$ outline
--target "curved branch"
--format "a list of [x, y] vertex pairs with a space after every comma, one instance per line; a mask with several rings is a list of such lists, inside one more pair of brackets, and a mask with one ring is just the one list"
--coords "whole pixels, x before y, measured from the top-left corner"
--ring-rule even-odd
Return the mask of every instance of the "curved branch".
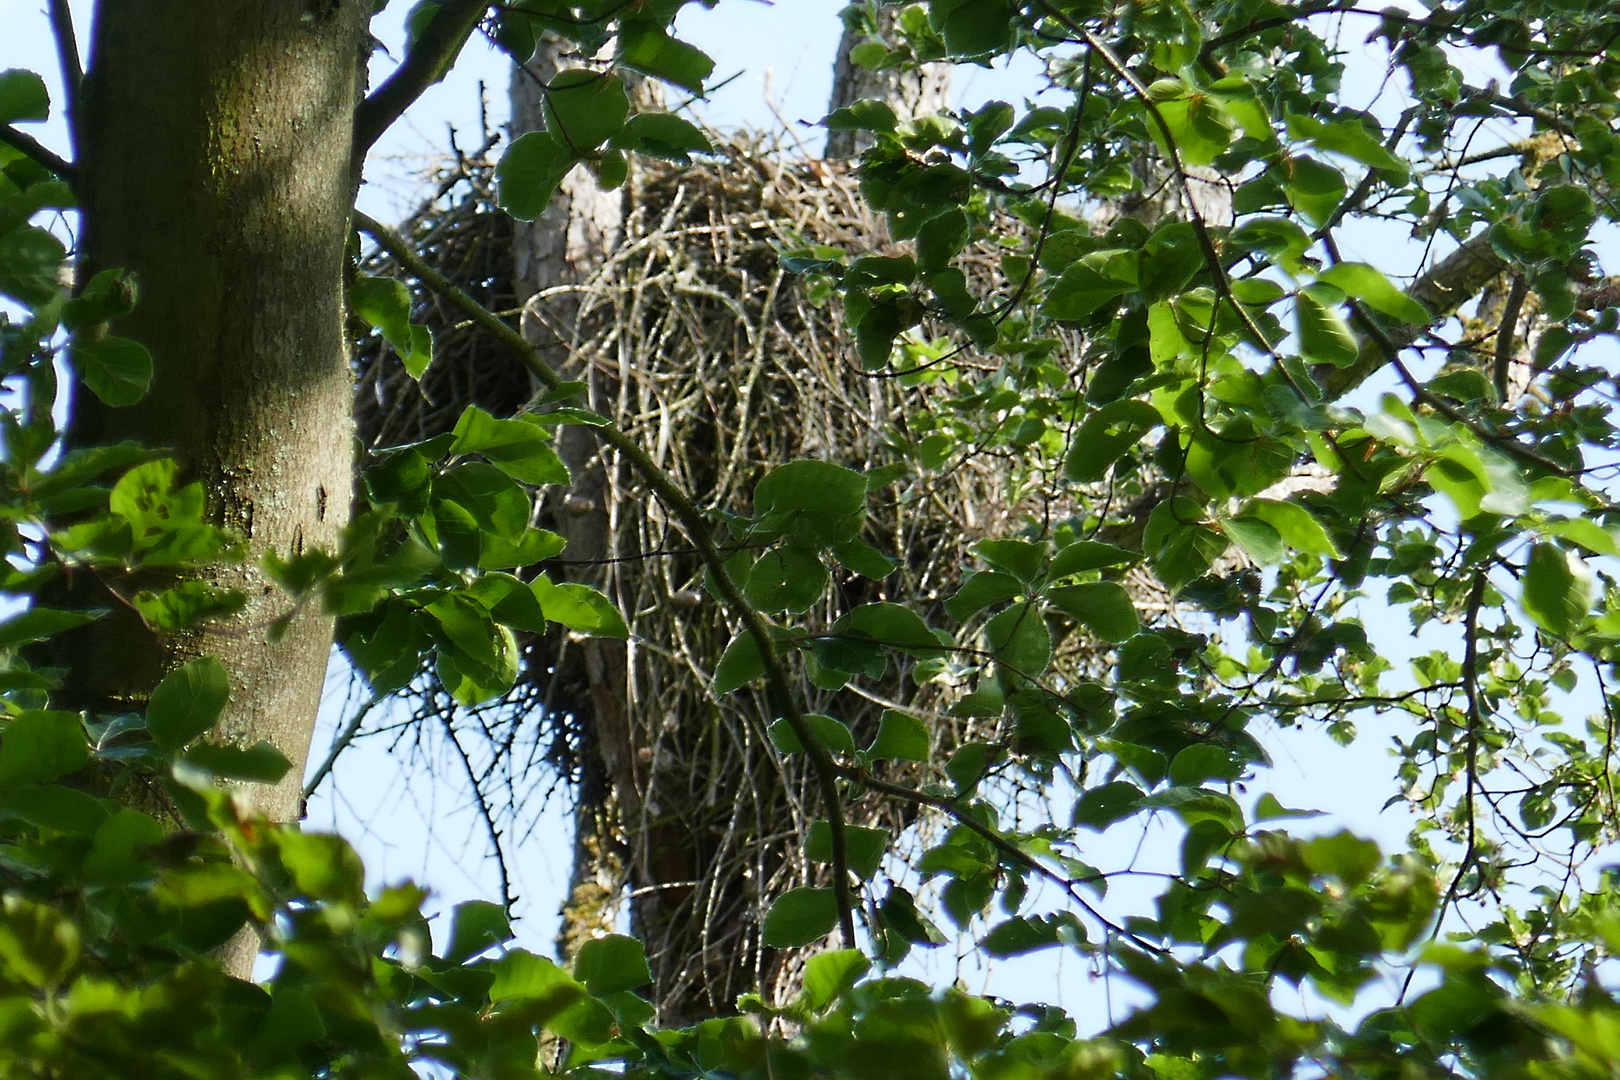
[[77, 180], [77, 170], [75, 166], [46, 147], [31, 136], [8, 124], [0, 124], [0, 142], [20, 152], [70, 185], [75, 185]]
[[391, 76], [359, 105], [356, 110], [353, 150], [354, 169], [358, 173], [368, 151], [404, 112], [430, 86], [437, 82], [489, 8], [488, 0], [452, 0], [443, 5], [416, 40], [404, 60]]

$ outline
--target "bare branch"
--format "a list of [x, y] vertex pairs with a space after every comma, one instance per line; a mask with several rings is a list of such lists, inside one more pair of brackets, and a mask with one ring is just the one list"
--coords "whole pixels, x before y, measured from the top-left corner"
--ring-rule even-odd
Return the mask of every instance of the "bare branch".
[[50, 16], [62, 74], [66, 101], [65, 112], [71, 142], [76, 151], [78, 147], [78, 122], [80, 91], [83, 78], [83, 69], [68, 0], [50, 0]]
[[361, 103], [356, 110], [353, 155], [356, 173], [363, 164], [366, 153], [387, 130], [427, 88], [437, 82], [489, 7], [488, 0], [453, 0], [442, 6], [413, 44], [406, 58], [390, 77]]
[[45, 168], [70, 185], [77, 184], [77, 171], [75, 166], [46, 147], [31, 136], [8, 124], [0, 124], [0, 142], [10, 146]]

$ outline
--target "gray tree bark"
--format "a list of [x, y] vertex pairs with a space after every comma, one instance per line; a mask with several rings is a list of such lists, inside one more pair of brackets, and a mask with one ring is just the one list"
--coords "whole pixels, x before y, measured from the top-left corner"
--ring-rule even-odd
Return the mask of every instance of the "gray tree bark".
[[[866, 42], [876, 40], [892, 42], [895, 32], [897, 7], [885, 7], [880, 10], [876, 26], [870, 25], [863, 10], [856, 5], [843, 12], [844, 28], [835, 57], [833, 80], [828, 109], [829, 113], [863, 99], [872, 98], [886, 102], [902, 122], [942, 111], [948, 106], [951, 64], [927, 63], [914, 71], [895, 68], [872, 70], [856, 63], [851, 56], [852, 50]], [[852, 130], [830, 130], [823, 155], [830, 159], [847, 159], [855, 157], [872, 144], [868, 133]]]
[[301, 783], [332, 641], [333, 621], [312, 607], [297, 613], [284, 636], [272, 641], [268, 625], [289, 610], [289, 600], [258, 569], [261, 555], [336, 548], [349, 514], [352, 468], [351, 376], [343, 327], [343, 254], [355, 182], [351, 164], [352, 132], [371, 6], [368, 0], [104, 0], [98, 5], [79, 122], [80, 282], [106, 267], [133, 270], [140, 280], [139, 306], [112, 329], [147, 346], [156, 361], [152, 391], [136, 406], [110, 409], [85, 392], [74, 402], [68, 438], [76, 446], [131, 439], [172, 450], [187, 479], [202, 483], [212, 519], [242, 535], [246, 560], [206, 571], [210, 581], [245, 593], [246, 609], [227, 625], [170, 636], [154, 633], [123, 607], [70, 643], [68, 685], [83, 707], [113, 709], [143, 700], [167, 669], [204, 653], [223, 661], [233, 689], [219, 735], [244, 744], [268, 739], [294, 764], [282, 784], [243, 793], [273, 820], [292, 822], [301, 816]]

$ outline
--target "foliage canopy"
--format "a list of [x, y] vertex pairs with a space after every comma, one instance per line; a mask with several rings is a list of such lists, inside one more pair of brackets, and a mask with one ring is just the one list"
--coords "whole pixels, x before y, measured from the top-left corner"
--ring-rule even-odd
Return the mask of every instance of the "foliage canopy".
[[[232, 785], [278, 781], [288, 764], [280, 749], [209, 737], [233, 689], [217, 661], [189, 661], [120, 712], [70, 712], [36, 647], [106, 614], [51, 604], [61, 578], [89, 574], [160, 633], [228, 617], [242, 599], [197, 575], [239, 551], [198, 486], [157, 448], [66, 443], [56, 407], [63, 388], [136, 409], [153, 374], [147, 349], [115, 332], [140, 290], [117, 269], [65, 288], [66, 247], [40, 222], [74, 207], [74, 168], [21, 132], [51, 107], [37, 74], [0, 74], [0, 290], [16, 305], [3, 326], [3, 590], [29, 602], [0, 625], [0, 1059], [8, 1076], [403, 1076], [430, 1060], [469, 1077], [575, 1074], [945, 1076], [1612, 1075], [1620, 1060], [1610, 954], [1618, 946], [1613, 872], [1591, 867], [1616, 836], [1613, 741], [1620, 513], [1612, 490], [1617, 282], [1602, 267], [1618, 216], [1620, 24], [1603, 8], [1557, 0], [1461, 1], [1369, 14], [1339, 3], [930, 0], [899, 12], [897, 37], [860, 46], [866, 67], [1038, 56], [1051, 84], [1039, 101], [900, 122], [882, 102], [857, 102], [827, 122], [871, 134], [858, 176], [892, 241], [873, 251], [784, 250], [783, 261], [844, 313], [852, 365], [913, 390], [916, 406], [866, 473], [817, 460], [764, 462], [747, 516], [703, 508], [514, 329], [428, 268], [387, 228], [358, 215], [358, 227], [546, 384], [534, 411], [503, 418], [470, 408], [450, 434], [372, 456], [342, 550], [286, 552], [268, 566], [289, 597], [339, 616], [339, 644], [379, 693], [430, 675], [469, 705], [501, 695], [517, 675], [513, 635], [558, 623], [581, 635], [623, 635], [626, 623], [602, 594], [543, 573], [562, 541], [531, 524], [536, 491], [569, 479], [553, 445], [558, 427], [583, 424], [625, 456], [685, 533], [736, 633], [713, 667], [716, 696], [762, 681], [774, 745], [811, 762], [826, 814], [806, 855], [831, 867], [827, 882], [777, 897], [764, 931], [782, 949], [842, 939], [808, 960], [801, 995], [677, 1032], [654, 1028], [641, 945], [611, 936], [582, 947], [571, 971], [517, 948], [499, 904], [462, 904], [435, 954], [414, 885], [363, 896], [360, 863], [342, 840], [268, 824], [233, 803]], [[514, 217], [536, 217], [568, 170], [582, 163], [612, 187], [638, 154], [683, 160], [708, 149], [704, 135], [674, 113], [632, 111], [627, 71], [698, 92], [712, 64], [668, 31], [679, 4], [420, 4], [413, 57], [356, 112], [362, 150], [477, 29], [525, 60], [544, 32], [571, 38], [590, 57], [547, 84], [547, 126], [506, 150], [499, 190]], [[1397, 745], [1398, 791], [1419, 813], [1407, 850], [1389, 854], [1353, 834], [1293, 835], [1293, 811], [1265, 793], [1263, 728], [1324, 724], [1344, 741], [1369, 708], [1411, 718]], [[959, 592], [842, 604], [852, 575], [884, 580], [897, 559], [865, 526], [874, 492], [925, 500], [932, 478], [988, 454], [1013, 474], [1022, 527], [983, 539]], [[996, 958], [1062, 948], [1144, 989], [1144, 1004], [1108, 1027], [1042, 1003], [995, 1001], [894, 974], [907, 953], [947, 941], [944, 921]], [[799, 674], [828, 689], [879, 677], [893, 663], [940, 709], [897, 702], [870, 740], [799, 700]], [[1152, 903], [1122, 910], [1107, 889], [1134, 868], [1091, 863], [1150, 817], [1181, 829], [1180, 861]], [[349, 301], [418, 375], [432, 359], [405, 283], [357, 278]], [[886, 853], [893, 837], [845, 827], [845, 799], [896, 799], [937, 824], [908, 868]], [[1397, 672], [1357, 613], [1372, 611], [1454, 641]], [[209, 953], [251, 923], [279, 964], [263, 988], [229, 977]], [[940, 760], [940, 727], [971, 720], [982, 733]], [[1103, 648], [1102, 665], [1064, 664], [1074, 642]], [[1297, 1009], [1281, 991], [1301, 985], [1334, 1008]], [[1034, 785], [1051, 796], [1034, 815], [1010, 793]], [[963, 271], [991, 260], [999, 285]]]

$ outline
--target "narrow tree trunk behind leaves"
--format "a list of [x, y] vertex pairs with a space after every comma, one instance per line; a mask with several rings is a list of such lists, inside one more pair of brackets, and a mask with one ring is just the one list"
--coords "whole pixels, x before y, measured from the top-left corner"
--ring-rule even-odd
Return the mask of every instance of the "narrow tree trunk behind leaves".
[[[581, 942], [613, 930], [626, 877], [625, 856], [614, 822], [623, 813], [634, 817], [636, 788], [626, 758], [631, 749], [625, 714], [628, 676], [625, 645], [604, 639], [571, 640], [558, 636], [558, 655], [551, 666], [554, 682], [580, 686], [563, 696], [585, 705], [590, 715], [578, 718], [581, 739], [573, 865], [558, 941], [560, 953], [568, 959]], [[539, 220], [516, 226], [514, 272], [519, 296], [533, 297], [524, 321], [525, 334], [550, 352], [553, 363], [571, 379], [587, 382], [589, 404], [602, 409], [608, 389], [601, 373], [573, 364], [568, 347], [582, 302], [574, 289], [598, 270], [619, 239], [623, 220], [623, 192], [602, 190], [587, 170], [577, 169], [566, 178]], [[567, 544], [565, 555], [570, 560], [600, 559], [607, 549], [610, 525], [600, 444], [586, 427], [562, 427], [557, 449], [574, 478], [570, 492], [554, 494], [550, 515]], [[566, 64], [561, 43], [549, 38], [526, 67], [514, 70], [511, 88], [512, 135], [544, 127], [544, 83]], [[548, 707], [567, 707], [556, 694], [547, 694]], [[576, 574], [576, 580], [596, 581], [589, 569]]]
[[[784, 957], [759, 947], [755, 926], [747, 944], [714, 945], [708, 922], [715, 911], [756, 912], [759, 908], [758, 881], [715, 882], [710, 849], [732, 812], [731, 797], [716, 797], [716, 808], [692, 806], [691, 779], [660, 772], [646, 736], [653, 723], [636, 715], [636, 664], [660, 664], [658, 657], [612, 641], [563, 639], [550, 676], [565, 689], [556, 697], [587, 714], [577, 719], [581, 745], [574, 865], [558, 946], [566, 957], [584, 939], [614, 929], [623, 894], [630, 893], [630, 928], [648, 943], [660, 1016], [666, 1024], [683, 1025], [731, 1008], [738, 991], [781, 989]], [[581, 366], [569, 356], [566, 341], [583, 336], [579, 287], [603, 266], [621, 237], [626, 196], [601, 190], [586, 169], [576, 169], [541, 218], [517, 232], [516, 274], [519, 296], [534, 296], [524, 323], [532, 339], [556, 349], [555, 361], [570, 377], [587, 383], [591, 405], [612, 415], [619, 372]], [[580, 564], [619, 553], [614, 548], [616, 501], [600, 445], [586, 427], [566, 427], [558, 448], [573, 473], [573, 489], [551, 507], [553, 527], [566, 536], [573, 577], [613, 589], [617, 577]], [[847, 31], [838, 58], [832, 108], [863, 97], [882, 97], [904, 118], [943, 107], [947, 73], [931, 69], [923, 78], [868, 71], [848, 62], [847, 50], [865, 36]], [[513, 135], [543, 126], [543, 82], [567, 62], [556, 45], [543, 45], [532, 64], [513, 75]], [[714, 736], [714, 716], [662, 717], [657, 738], [694, 741], [694, 749]], [[797, 820], [759, 822], [757, 836], [796, 836]], [[761, 796], [791, 816], [794, 799]], [[618, 567], [617, 575], [655, 572], [653, 567]], [[691, 676], [673, 668], [652, 683]], [[632, 91], [652, 105], [646, 84]], [[839, 155], [854, 154], [854, 142]]]
[[[863, 99], [878, 99], [888, 104], [902, 122], [941, 111], [948, 106], [951, 66], [943, 63], [925, 64], [918, 70], [872, 70], [853, 59], [856, 48], [870, 42], [893, 39], [897, 8], [881, 8], [876, 26], [869, 25], [864, 10], [853, 6], [843, 13], [844, 27], [835, 60], [832, 88], [828, 108], [829, 113]], [[863, 131], [829, 130], [825, 153], [826, 158], [842, 159], [853, 158], [870, 145], [870, 138]]]
[[[342, 322], [344, 239], [354, 189], [350, 144], [370, 2], [289, 0], [105, 0], [98, 7], [81, 120], [79, 280], [107, 267], [133, 270], [139, 277], [139, 306], [112, 331], [143, 343], [156, 359], [152, 391], [134, 407], [109, 408], [85, 393], [74, 403], [69, 440], [79, 446], [131, 438], [173, 451], [187, 480], [202, 483], [211, 520], [235, 530], [246, 542], [246, 561], [209, 572], [210, 581], [246, 593], [246, 609], [227, 625], [167, 637], [151, 632], [123, 605], [69, 645], [67, 686], [84, 707], [114, 709], [142, 701], [167, 669], [204, 653], [221, 659], [231, 679], [231, 697], [218, 735], [246, 745], [267, 739], [293, 763], [283, 783], [246, 792], [255, 806], [279, 822], [299, 819], [301, 782], [332, 641], [332, 621], [315, 610], [300, 611], [280, 640], [271, 641], [269, 623], [288, 612], [289, 601], [257, 568], [261, 555], [335, 548], [349, 513], [352, 463], [351, 381]], [[107, 580], [96, 588], [128, 590], [133, 583]]]

